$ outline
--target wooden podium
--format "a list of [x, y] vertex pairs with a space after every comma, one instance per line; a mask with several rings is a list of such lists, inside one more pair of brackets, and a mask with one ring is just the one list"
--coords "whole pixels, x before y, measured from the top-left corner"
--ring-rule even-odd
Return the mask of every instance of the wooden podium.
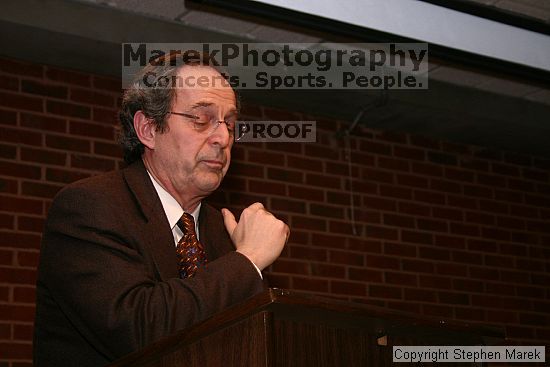
[[[395, 312], [376, 307], [321, 298], [278, 289], [270, 289], [199, 324], [153, 344], [141, 351], [128, 355], [110, 366], [119, 367], [161, 366], [166, 367], [281, 367], [285, 366], [308, 367], [392, 366], [392, 345], [491, 345], [503, 340], [503, 332], [495, 328], [472, 326], [419, 317], [409, 314]], [[470, 365], [453, 362], [453, 366]]]

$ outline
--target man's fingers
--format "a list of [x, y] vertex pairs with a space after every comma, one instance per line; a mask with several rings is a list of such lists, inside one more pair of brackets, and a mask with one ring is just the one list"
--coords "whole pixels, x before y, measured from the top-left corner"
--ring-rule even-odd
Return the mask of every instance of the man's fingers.
[[221, 210], [224, 222], [225, 227], [229, 234], [231, 236], [234, 230], [237, 225], [237, 223], [234, 216], [232, 212], [225, 208]]

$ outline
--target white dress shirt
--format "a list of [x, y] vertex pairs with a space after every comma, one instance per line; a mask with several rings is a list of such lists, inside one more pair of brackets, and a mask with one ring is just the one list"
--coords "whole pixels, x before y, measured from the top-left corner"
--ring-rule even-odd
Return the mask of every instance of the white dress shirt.
[[[179, 241], [183, 236], [183, 233], [177, 225], [177, 221], [181, 218], [184, 212], [177, 200], [158, 183], [147, 170], [148, 174], [159, 197], [167, 218], [174, 238], [175, 245], [176, 247]], [[198, 239], [200, 242], [199, 233], [199, 214], [201, 206], [201, 202], [200, 202], [191, 214], [193, 216], [195, 224], [195, 231]], [[262, 273], [256, 265], [251, 261], [252, 264], [256, 269], [261, 278], [263, 279]]]

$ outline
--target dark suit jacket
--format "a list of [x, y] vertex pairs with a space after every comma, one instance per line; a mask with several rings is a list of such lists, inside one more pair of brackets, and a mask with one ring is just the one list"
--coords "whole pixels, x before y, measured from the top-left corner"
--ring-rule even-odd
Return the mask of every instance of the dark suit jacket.
[[221, 213], [203, 202], [199, 216], [200, 236], [210, 263], [192, 278], [184, 280], [178, 278], [177, 260], [173, 236], [161, 203], [141, 160], [122, 170], [84, 180], [67, 186], [56, 197], [50, 209], [42, 242], [37, 289], [34, 352], [35, 366], [102, 366], [126, 354], [139, 349], [164, 336], [194, 324], [229, 306], [261, 292], [263, 283], [252, 263], [243, 255], [236, 252], [224, 227]]

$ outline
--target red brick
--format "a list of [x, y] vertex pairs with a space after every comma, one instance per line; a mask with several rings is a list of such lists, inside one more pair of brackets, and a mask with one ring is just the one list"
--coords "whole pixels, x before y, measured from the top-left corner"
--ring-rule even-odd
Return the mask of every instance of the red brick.
[[62, 136], [50, 135], [46, 135], [46, 146], [57, 149], [89, 153], [91, 148], [90, 147], [90, 142], [89, 140], [73, 138]]
[[308, 262], [287, 260], [279, 258], [272, 266], [273, 272], [282, 273], [303, 274], [305, 275], [310, 273], [309, 266]]
[[288, 185], [289, 197], [295, 198], [299, 198], [303, 200], [313, 201], [324, 202], [324, 194], [322, 190], [305, 187], [299, 186]]
[[[12, 284], [25, 284], [34, 285], [36, 281], [36, 270], [5, 267], [0, 267], [0, 282], [4, 282]], [[0, 312], [0, 320], [6, 320], [6, 318], [2, 319], [2, 315], [6, 313]], [[22, 319], [15, 318], [11, 319], [7, 317], [7, 320], [20, 320]], [[0, 310], [4, 306], [0, 304]], [[27, 319], [32, 321], [32, 318]]]
[[109, 126], [97, 124], [89, 123], [74, 121], [70, 121], [69, 126], [69, 130], [70, 134], [74, 135], [78, 135], [85, 136], [89, 138], [93, 137], [108, 140], [113, 141], [115, 137], [115, 130], [113, 126]]
[[330, 206], [312, 203], [309, 205], [310, 210], [309, 211], [311, 215], [321, 216], [330, 218], [343, 219], [344, 215], [343, 208], [335, 206]]
[[36, 129], [42, 131], [66, 132], [66, 121], [63, 119], [46, 116], [37, 115], [25, 113], [21, 113], [21, 126]]
[[51, 80], [77, 85], [89, 87], [91, 79], [88, 74], [61, 69], [53, 67], [48, 67], [46, 70], [46, 78]]
[[27, 324], [14, 324], [14, 340], [21, 341], [31, 341], [33, 338], [33, 327], [31, 324], [25, 325]]
[[275, 274], [267, 273], [266, 272], [265, 277], [267, 280], [270, 287], [286, 289], [290, 289], [291, 287], [291, 283], [290, 276], [286, 275], [281, 275]]
[[447, 167], [445, 169], [445, 177], [453, 181], [472, 182], [474, 181], [474, 174], [471, 172], [453, 168]]
[[368, 254], [366, 257], [366, 261], [367, 267], [371, 268], [390, 269], [399, 269], [399, 261], [397, 258], [388, 256], [381, 256]]
[[397, 210], [401, 213], [414, 215], [421, 216], [430, 216], [430, 212], [431, 212], [430, 206], [425, 205], [416, 203], [404, 202], [399, 202], [398, 205], [399, 210]]
[[70, 166], [76, 168], [91, 170], [100, 171], [107, 171], [115, 169], [115, 161], [110, 159], [106, 159], [88, 156], [76, 154], [71, 154], [70, 160], [71, 162]]
[[372, 209], [377, 209], [387, 211], [396, 211], [397, 207], [397, 202], [394, 200], [386, 199], [373, 196], [363, 196], [363, 204], [365, 208]]
[[467, 305], [470, 303], [468, 294], [464, 293], [448, 292], [438, 292], [438, 295], [439, 303], [448, 304], [463, 305]]
[[458, 223], [450, 223], [450, 232], [453, 234], [459, 235], [476, 237], [480, 235], [480, 231], [478, 226], [462, 224]]
[[235, 177], [231, 175], [227, 176], [226, 176], [221, 185], [219, 189], [223, 191], [231, 191], [229, 190], [237, 191], [246, 190], [246, 180], [242, 178]]
[[431, 182], [430, 187], [432, 190], [444, 192], [455, 193], [461, 193], [462, 189], [461, 185], [455, 182], [449, 181], [448, 180], [432, 179]]
[[17, 263], [19, 266], [30, 267], [36, 268], [38, 266], [39, 258], [39, 253], [35, 251], [18, 251], [17, 254]]
[[393, 228], [371, 225], [366, 225], [366, 236], [369, 238], [378, 238], [392, 240], [397, 240], [398, 238], [398, 233], [397, 229]]
[[56, 185], [41, 183], [33, 182], [22, 182], [22, 194], [26, 196], [30, 197], [53, 198], [58, 191], [63, 187]]
[[485, 240], [479, 239], [468, 239], [468, 250], [473, 251], [478, 251], [482, 252], [493, 253], [497, 252], [497, 246], [496, 242], [492, 241]]
[[447, 232], [448, 230], [448, 223], [443, 221], [427, 219], [418, 218], [417, 221], [417, 226], [419, 230], [423, 230], [437, 232]]
[[408, 186], [419, 188], [427, 188], [429, 180], [423, 177], [413, 175], [401, 174], [397, 174], [396, 177], [397, 182], [399, 185]]
[[421, 202], [430, 204], [443, 205], [445, 202], [445, 195], [436, 192], [421, 190], [415, 190], [414, 193], [414, 200], [417, 202]]
[[368, 181], [372, 181], [386, 183], [393, 183], [394, 179], [393, 180], [394, 175], [393, 173], [376, 169], [374, 168], [363, 168], [361, 171], [361, 178]]
[[416, 274], [412, 274], [393, 272], [385, 272], [385, 282], [388, 284], [392, 284], [404, 286], [411, 286], [416, 287], [418, 283], [417, 276]]
[[439, 247], [442, 247], [451, 249], [464, 249], [465, 247], [465, 239], [461, 237], [453, 236], [448, 236], [436, 234], [434, 244]]
[[[4, 339], [8, 340], [11, 339], [11, 324], [4, 323], [0, 323], [0, 340]], [[7, 288], [3, 288], [6, 290], [6, 295], [8, 290]], [[0, 291], [0, 295], [4, 293]], [[0, 290], [2, 289], [1, 287]]]
[[485, 293], [488, 294], [496, 294], [506, 296], [515, 296], [516, 292], [515, 293], [515, 288], [506, 283], [485, 282]]
[[93, 76], [93, 86], [96, 90], [97, 89], [114, 92], [118, 94], [120, 94], [120, 93], [122, 89], [121, 80], [118, 78], [114, 78], [97, 76]]
[[425, 160], [425, 151], [423, 150], [414, 148], [398, 146], [394, 146], [393, 150], [394, 156], [402, 158], [422, 161]]
[[506, 183], [506, 179], [504, 177], [500, 176], [491, 175], [485, 174], [479, 174], [477, 177], [477, 182], [480, 184], [489, 186], [494, 187], [505, 187]]
[[363, 283], [359, 283], [343, 281], [331, 281], [331, 293], [337, 294], [341, 294], [357, 296], [366, 296], [366, 285]]
[[434, 273], [434, 266], [433, 262], [429, 261], [419, 260], [406, 259], [402, 259], [402, 269], [405, 271], [417, 272], [422, 273]]
[[75, 102], [77, 102], [108, 107], [114, 107], [115, 98], [111, 95], [104, 93], [89, 90], [80, 88], [71, 88], [70, 99]]
[[64, 86], [54, 85], [44, 83], [30, 80], [21, 80], [21, 91], [25, 93], [41, 95], [42, 96], [54, 98], [59, 98], [63, 99], [67, 98], [68, 93], [68, 89]]
[[381, 168], [390, 170], [395, 171], [402, 171], [407, 172], [410, 170], [409, 166], [409, 162], [405, 160], [383, 157], [379, 157], [378, 160], [378, 167]]
[[321, 246], [335, 248], [340, 248], [344, 247], [344, 240], [341, 236], [337, 235], [333, 235], [325, 233], [312, 233], [311, 236], [312, 236], [311, 243], [315, 246]]
[[17, 123], [17, 112], [13, 111], [4, 110], [0, 109], [0, 125], [8, 125], [15, 126]]
[[19, 343], [8, 341], [6, 342], [0, 342], [0, 355], [4, 358], [9, 360], [18, 359], [29, 359], [32, 354], [32, 344], [28, 343]]
[[331, 263], [341, 264], [355, 266], [364, 266], [364, 255], [360, 253], [347, 252], [343, 251], [339, 251], [331, 250], [329, 253]]
[[534, 191], [535, 184], [533, 182], [529, 182], [522, 179], [517, 179], [509, 178], [507, 187], [512, 190], [530, 192]]
[[292, 216], [292, 228], [298, 228], [314, 230], [319, 231], [326, 231], [326, 222], [325, 220], [299, 216]]
[[391, 145], [383, 143], [379, 143], [368, 140], [369, 141], [361, 141], [360, 144], [360, 151], [377, 154], [390, 155], [392, 154], [392, 149]]
[[428, 275], [419, 275], [419, 284], [421, 288], [433, 288], [447, 290], [451, 288], [451, 278], [447, 277], [436, 276]]
[[369, 285], [368, 293], [369, 297], [375, 297], [389, 299], [403, 299], [403, 292], [401, 288], [377, 285]]
[[320, 292], [329, 292], [329, 287], [328, 280], [322, 279], [317, 279], [297, 277], [292, 277], [293, 290], [294, 289], [307, 291]]
[[[7, 250], [0, 250], [0, 265], [13, 265], [14, 253], [13, 251]], [[0, 297], [1, 300], [3, 298], [1, 297]], [[7, 291], [6, 289], [6, 293], [7, 295]], [[6, 299], [7, 301], [7, 297], [6, 295]], [[0, 289], [1, 291], [1, 287]]]
[[465, 221], [469, 223], [473, 223], [483, 225], [487, 225], [491, 226], [495, 224], [496, 222], [496, 218], [495, 216], [491, 214], [487, 214], [480, 212], [475, 211], [477, 212], [466, 212], [466, 216]]
[[453, 279], [452, 281], [454, 290], [467, 292], [471, 293], [473, 292], [477, 292], [479, 293], [484, 292], [485, 288], [484, 285], [485, 283], [481, 281], [477, 281], [468, 279]]
[[469, 308], [464, 308], [458, 307], [456, 308], [455, 309], [455, 315], [457, 319], [461, 320], [480, 321], [484, 321], [486, 317], [486, 311], [482, 309], [467, 307]]
[[[301, 172], [291, 170], [281, 169], [271, 167], [267, 167], [267, 175], [268, 179], [279, 181], [288, 182], [292, 182], [300, 184], [304, 184], [304, 174]], [[261, 170], [255, 169], [259, 172], [253, 172], [256, 177], [263, 177], [263, 167], [259, 166], [247, 165], [248, 166], [256, 167]], [[261, 174], [260, 176], [257, 174]]]
[[[0, 178], [0, 193], [4, 193], [17, 194], [18, 192], [18, 182], [19, 181], [10, 179], [4, 178]], [[2, 165], [0, 162], [0, 170], [1, 172], [1, 167]]]
[[[286, 163], [287, 167], [304, 170], [318, 172], [322, 172], [322, 160], [317, 160], [299, 157], [291, 155], [286, 156]], [[276, 156], [282, 157], [284, 160], [284, 155], [279, 154]]]
[[462, 168], [475, 170], [477, 171], [481, 171], [488, 172], [489, 170], [489, 162], [482, 160], [467, 158], [462, 158], [460, 164]]
[[311, 275], [318, 277], [323, 277], [338, 278], [343, 279], [345, 276], [345, 267], [343, 266], [315, 263], [310, 264], [311, 270]]
[[10, 214], [0, 214], [0, 228], [7, 229], [14, 229], [15, 216], [14, 216]]
[[390, 197], [399, 199], [403, 199], [410, 200], [412, 196], [412, 190], [408, 188], [386, 185], [381, 185], [380, 188], [380, 195], [384, 197]]
[[382, 272], [364, 268], [356, 268], [350, 267], [348, 270], [350, 280], [354, 280], [368, 282], [374, 282], [381, 283], [383, 280], [383, 276]]
[[401, 240], [405, 242], [408, 242], [424, 244], [432, 244], [433, 242], [433, 236], [431, 233], [427, 233], [407, 230], [402, 230], [401, 233]]
[[[122, 149], [119, 144], [112, 143], [108, 143], [93, 141], [93, 153], [99, 155], [103, 155], [120, 159], [123, 155], [122, 153]], [[231, 163], [231, 172], [233, 172], [233, 168], [236, 163]], [[247, 171], [247, 175], [249, 174], [252, 176], [254, 176]], [[263, 170], [262, 175], [263, 177]]]
[[[348, 164], [341, 163], [328, 161], [324, 161], [325, 173], [337, 175], [342, 176], [350, 176], [349, 170], [350, 168]], [[351, 177], [355, 177], [359, 176], [359, 168], [355, 165], [351, 167]], [[362, 166], [367, 165], [365, 161], [361, 163]], [[374, 163], [374, 158], [373, 161]]]
[[87, 119], [91, 118], [91, 112], [89, 107], [77, 104], [56, 101], [46, 100], [46, 109], [48, 113], [65, 116]]
[[410, 137], [410, 141], [412, 145], [418, 146], [423, 148], [439, 150], [440, 148], [440, 142], [436, 140], [426, 137], [418, 135], [411, 135]]
[[453, 317], [453, 308], [448, 306], [433, 305], [427, 304], [423, 304], [422, 307], [423, 313], [428, 316], [440, 317], [449, 318]]
[[[516, 283], [525, 283], [523, 284], [529, 283], [531, 278], [533, 279], [533, 284], [540, 284], [536, 282], [540, 275], [530, 274], [524, 272], [516, 271], [511, 271], [501, 270], [501, 276], [500, 280], [505, 282]], [[545, 281], [550, 280], [549, 276]], [[549, 284], [547, 282], [543, 284]]]
[[347, 240], [349, 249], [355, 251], [361, 251], [367, 253], [374, 253], [378, 254], [382, 253], [382, 244], [380, 241], [361, 239], [363, 238], [356, 238], [348, 237]]
[[0, 89], [2, 89], [14, 91], [18, 91], [19, 89], [19, 80], [20, 79], [5, 75], [0, 75]]
[[0, 70], [9, 74], [13, 74], [20, 75], [28, 77], [34, 77], [41, 78], [43, 75], [43, 69], [42, 65], [33, 63], [29, 63], [17, 60], [13, 60], [4, 58], [0, 58]]
[[387, 213], [383, 214], [383, 221], [385, 225], [392, 226], [402, 227], [415, 228], [415, 221], [413, 217], [400, 215], [396, 214], [390, 214]]
[[21, 160], [31, 162], [43, 163], [47, 164], [64, 166], [67, 161], [67, 154], [59, 152], [49, 151], [42, 149], [36, 149], [24, 147], [20, 147]]
[[304, 148], [306, 156], [313, 157], [317, 157], [327, 159], [335, 160], [339, 160], [340, 156], [340, 150], [335, 148], [331, 148], [327, 146], [323, 146], [318, 144], [306, 144]]
[[89, 174], [73, 171], [75, 170], [68, 170], [52, 168], [46, 168], [46, 180], [54, 182], [69, 183], [91, 176]]
[[507, 325], [506, 327], [505, 334], [507, 337], [507, 339], [525, 338], [529, 339], [533, 339], [534, 335], [534, 328], [531, 326], [527, 327], [517, 326], [511, 326]]
[[272, 151], [290, 153], [301, 155], [303, 154], [303, 146], [310, 143], [283, 142], [275, 142], [273, 141], [266, 144], [265, 146], [267, 150]]
[[7, 232], [1, 231], [0, 246], [8, 247], [23, 248], [39, 248], [41, 236], [37, 234], [28, 234], [13, 232]]
[[0, 140], [10, 143], [17, 144], [21, 144], [39, 146], [42, 144], [42, 138], [41, 134], [37, 133], [14, 128], [0, 127]]
[[526, 246], [522, 244], [500, 243], [499, 246], [499, 253], [504, 255], [525, 256], [527, 255], [527, 246]]
[[263, 164], [280, 166], [284, 166], [285, 159], [285, 155], [280, 153], [274, 153], [268, 152], [264, 150], [248, 150], [248, 161], [254, 163], [259, 163]]
[[0, 158], [4, 158], [12, 160], [16, 158], [17, 154], [17, 147], [12, 145], [0, 144]]
[[470, 269], [470, 277], [475, 279], [490, 280], [499, 280], [499, 271], [496, 269], [488, 269], [483, 267], [479, 267], [471, 266]]
[[419, 258], [425, 259], [440, 260], [449, 260], [450, 258], [450, 252], [447, 250], [439, 249], [428, 247], [419, 247]]
[[265, 196], [255, 195], [251, 195], [239, 192], [231, 192], [229, 195], [229, 202], [233, 205], [241, 205], [248, 206], [255, 202], [259, 202], [265, 205], [266, 205], [266, 198]]
[[436, 302], [436, 292], [432, 291], [425, 290], [419, 289], [410, 289], [406, 288], [408, 289], [404, 289], [404, 299], [406, 300], [418, 302]]
[[42, 214], [42, 201], [33, 199], [17, 197], [4, 196], [0, 196], [0, 210], [15, 213]]
[[14, 302], [19, 303], [27, 303], [34, 304], [36, 300], [36, 291], [35, 287], [15, 287], [13, 291], [13, 294]]
[[271, 198], [271, 204], [270, 208], [273, 210], [278, 211], [290, 212], [299, 213], [306, 213], [306, 204], [302, 201], [282, 199], [278, 198]]
[[492, 162], [492, 172], [498, 174], [502, 175], [513, 176], [515, 177], [520, 175], [520, 171], [519, 171], [518, 167], [513, 166], [505, 164]]
[[433, 176], [438, 177], [443, 176], [443, 168], [439, 166], [429, 163], [425, 163], [413, 162], [411, 167], [413, 173], [420, 174], [420, 175]]
[[322, 261], [327, 262], [327, 250], [323, 249], [307, 247], [297, 246], [290, 246], [290, 254], [293, 259], [303, 259], [309, 261]]
[[330, 176], [314, 174], [306, 173], [306, 185], [316, 186], [324, 188], [331, 188], [338, 189], [342, 188], [342, 183], [340, 178]]
[[463, 190], [464, 188], [464, 195], [469, 196], [471, 196], [483, 198], [491, 198], [493, 195], [493, 190], [484, 186], [474, 185], [464, 185]]
[[[435, 264], [435, 270], [436, 274], [443, 275], [448, 275], [464, 277], [467, 276], [468, 272], [468, 268], [464, 265], [451, 263], [443, 263], [439, 264]], [[449, 257], [448, 253], [447, 255], [447, 259]], [[427, 256], [422, 256], [425, 257]]]
[[408, 244], [399, 243], [385, 242], [384, 245], [384, 253], [390, 255], [396, 255], [400, 257], [417, 257], [417, 246]]

